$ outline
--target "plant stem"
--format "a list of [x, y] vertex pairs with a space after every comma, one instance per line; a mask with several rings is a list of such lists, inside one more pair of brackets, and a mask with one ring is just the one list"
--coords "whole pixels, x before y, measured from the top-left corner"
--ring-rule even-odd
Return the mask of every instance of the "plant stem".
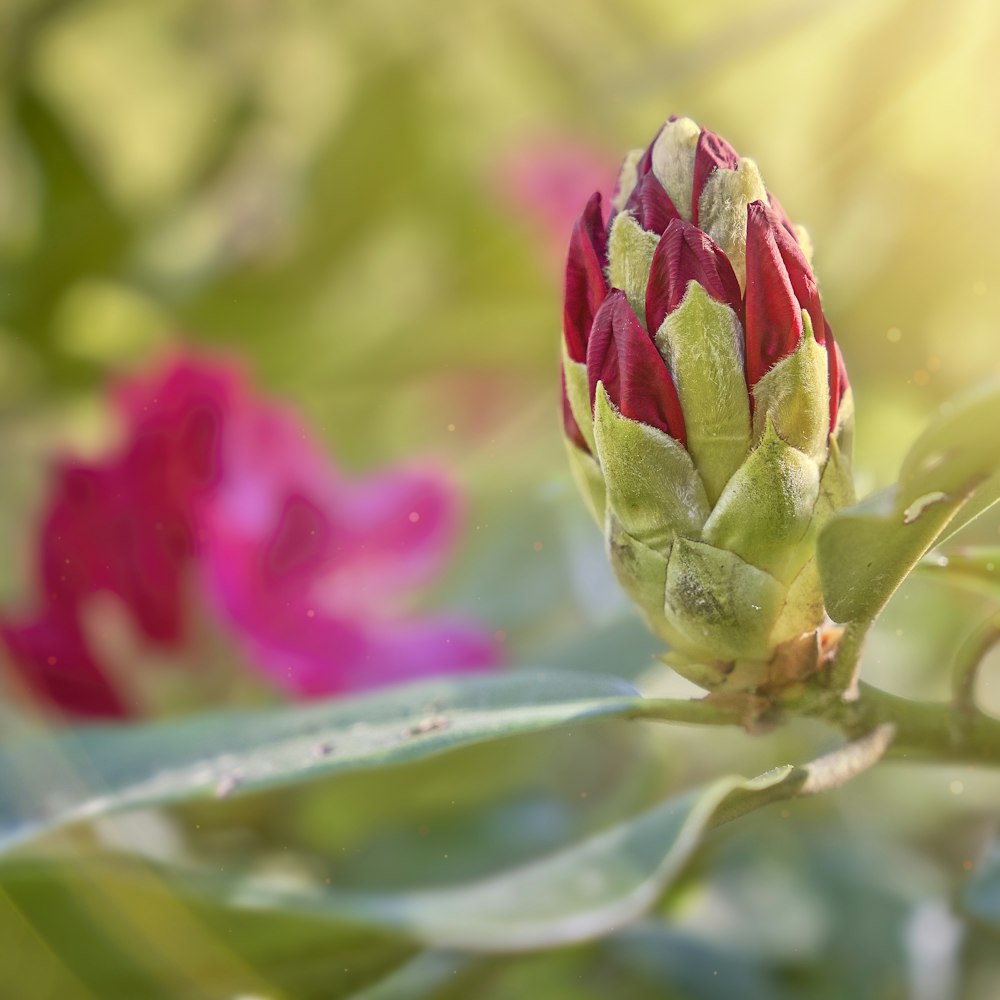
[[834, 698], [811, 706], [808, 714], [833, 725], [852, 738], [857, 738], [883, 724], [892, 724], [895, 728], [895, 737], [886, 754], [888, 758], [944, 763], [961, 763], [1000, 766], [1000, 722], [975, 709], [936, 702], [917, 702], [894, 695], [867, 684], [860, 684], [858, 699], [850, 701]]
[[644, 719], [674, 723], [720, 726], [733, 725], [742, 725], [742, 717], [737, 711], [715, 705], [704, 699], [680, 699], [646, 698], [630, 709], [625, 717], [629, 719]]
[[995, 614], [982, 625], [963, 643], [955, 657], [952, 673], [952, 692], [955, 706], [967, 712], [974, 711], [975, 705], [975, 688], [981, 663], [992, 648], [1000, 642], [1000, 624]]
[[[888, 759], [1000, 766], [1000, 722], [969, 706], [915, 701], [891, 694], [871, 685], [861, 683], [856, 700], [846, 701], [834, 694], [786, 709], [783, 719], [804, 716], [828, 723], [852, 740], [857, 740], [885, 725], [894, 727], [894, 736], [884, 756]], [[716, 726], [721, 725], [744, 726], [744, 720], [739, 712], [701, 700], [647, 699], [641, 706], [630, 708], [627, 718]]]

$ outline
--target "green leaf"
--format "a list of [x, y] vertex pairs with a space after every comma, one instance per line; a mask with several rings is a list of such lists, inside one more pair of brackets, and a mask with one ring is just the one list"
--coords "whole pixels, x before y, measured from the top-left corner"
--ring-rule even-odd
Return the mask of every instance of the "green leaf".
[[982, 592], [994, 594], [1000, 589], [1000, 546], [974, 546], [943, 552], [935, 552], [926, 556], [919, 565], [920, 570], [932, 576], [942, 577], [950, 582], [959, 583]]
[[62, 1000], [177, 1000], [213, 1000], [238, 996], [309, 1000], [346, 1000], [406, 964], [417, 949], [397, 936], [340, 921], [328, 914], [319, 920], [306, 914], [234, 904], [221, 884], [202, 883], [181, 871], [158, 867], [121, 855], [65, 856], [26, 858], [0, 866], [0, 973], [3, 977], [3, 996], [20, 999], [58, 997]]
[[819, 537], [818, 556], [827, 609], [835, 621], [864, 623], [875, 619], [899, 585], [929, 549], [971, 521], [1000, 498], [1000, 438], [994, 430], [1000, 421], [1000, 386], [992, 384], [943, 408], [940, 417], [919, 437], [904, 461], [898, 485], [836, 514]]
[[[739, 814], [787, 794], [800, 783], [803, 772], [786, 766], [750, 781], [730, 776], [665, 802], [641, 814], [549, 854], [505, 867], [489, 875], [438, 887], [393, 892], [337, 889], [284, 875], [237, 876], [148, 863], [117, 855], [13, 859], [0, 867], [0, 896], [16, 894], [18, 886], [30, 882], [36, 896], [70, 881], [81, 899], [109, 898], [132, 913], [144, 914], [146, 928], [166, 926], [162, 912], [176, 897], [197, 909], [226, 905], [236, 917], [254, 913], [327, 923], [341, 935], [347, 928], [392, 934], [436, 947], [487, 952], [509, 952], [559, 946], [603, 936], [641, 916], [671, 884], [716, 819]], [[44, 933], [70, 934], [61, 905], [39, 907], [33, 919]], [[60, 952], [60, 940], [49, 939], [54, 951]], [[112, 891], [104, 886], [109, 879], [119, 883]], [[109, 912], [111, 920], [124, 914]]]
[[640, 700], [634, 689], [616, 679], [558, 671], [542, 672], [518, 671], [504, 674], [419, 683], [368, 696], [258, 712], [213, 713], [149, 726], [97, 726], [19, 739], [0, 747], [0, 851], [66, 824], [133, 809], [213, 796], [228, 796], [307, 781], [341, 770], [386, 766], [473, 744], [553, 727], [573, 721], [629, 712]]

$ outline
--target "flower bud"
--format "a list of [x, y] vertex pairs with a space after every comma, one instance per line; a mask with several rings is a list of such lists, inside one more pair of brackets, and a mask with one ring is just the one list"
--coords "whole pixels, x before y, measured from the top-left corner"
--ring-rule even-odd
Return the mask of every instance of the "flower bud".
[[575, 476], [605, 536], [610, 560], [621, 583], [654, 629], [673, 649], [668, 661], [703, 687], [770, 694], [818, 669], [819, 631], [826, 619], [815, 559], [817, 531], [835, 510], [854, 501], [849, 452], [853, 410], [844, 364], [825, 316], [811, 265], [808, 239], [766, 190], [754, 161], [740, 157], [725, 141], [686, 118], [671, 118], [647, 149], [630, 152], [624, 162], [606, 224], [599, 195], [589, 200], [574, 230], [567, 259], [564, 313], [563, 409], [568, 451]]

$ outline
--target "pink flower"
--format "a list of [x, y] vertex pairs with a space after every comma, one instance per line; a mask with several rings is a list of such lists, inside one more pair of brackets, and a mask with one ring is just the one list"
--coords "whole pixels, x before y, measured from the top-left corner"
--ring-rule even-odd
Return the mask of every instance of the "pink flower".
[[560, 267], [565, 256], [565, 248], [579, 212], [579, 207], [596, 189], [609, 196], [617, 176], [617, 168], [614, 158], [577, 140], [550, 138], [520, 147], [501, 162], [499, 173], [499, 185], [505, 200], [519, 215], [532, 222], [546, 239], [546, 250], [554, 268]]
[[252, 665], [287, 695], [309, 697], [355, 690], [426, 675], [480, 668], [496, 662], [496, 646], [482, 629], [461, 619], [416, 619], [400, 616], [400, 600], [439, 572], [455, 537], [458, 511], [454, 490], [440, 473], [427, 468], [390, 471], [359, 482], [342, 477], [292, 414], [255, 396], [235, 368], [190, 357], [120, 387], [113, 397], [128, 430], [121, 451], [98, 465], [66, 464], [60, 471], [42, 527], [39, 560], [43, 591], [41, 611], [31, 620], [1, 627], [12, 659], [31, 689], [71, 715], [122, 716], [129, 710], [88, 649], [80, 624], [81, 605], [96, 592], [114, 593], [149, 643], [173, 649], [188, 640], [185, 596], [191, 590], [229, 631]]

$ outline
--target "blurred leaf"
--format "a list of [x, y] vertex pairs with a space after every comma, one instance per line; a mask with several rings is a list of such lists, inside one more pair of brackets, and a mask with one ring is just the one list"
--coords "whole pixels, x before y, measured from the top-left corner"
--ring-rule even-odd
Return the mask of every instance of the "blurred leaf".
[[428, 950], [352, 1000], [487, 1000], [506, 1000], [513, 997], [542, 997], [563, 1000], [605, 1000], [610, 996], [635, 1000], [658, 1000], [681, 997], [703, 1000], [788, 1000], [793, 995], [782, 987], [775, 964], [735, 952], [721, 943], [704, 941], [662, 921], [644, 921], [600, 942], [524, 955], [478, 956], [446, 951]]
[[625, 713], [635, 705], [639, 695], [623, 681], [571, 672], [522, 672], [426, 682], [361, 697], [253, 713], [215, 713], [147, 726], [97, 726], [16, 740], [0, 748], [0, 850], [62, 825], [137, 808], [215, 795], [219, 797], [311, 780], [339, 770], [384, 766], [467, 745], [561, 725], [571, 721]]
[[[28, 880], [37, 894], [70, 879], [82, 886], [107, 878], [134, 882], [119, 898], [135, 908], [140, 892], [169, 888], [169, 898], [195, 899], [197, 906], [231, 906], [234, 914], [263, 913], [302, 920], [328, 920], [332, 926], [350, 925], [388, 932], [439, 947], [488, 952], [519, 951], [568, 944], [603, 936], [642, 915], [660, 896], [682, 868], [715, 818], [738, 802], [740, 810], [772, 801], [783, 784], [795, 780], [793, 768], [779, 768], [751, 781], [729, 776], [675, 798], [602, 832], [526, 862], [506, 866], [488, 876], [446, 886], [396, 892], [345, 890], [314, 885], [288, 875], [235, 877], [177, 867], [146, 865], [125, 856], [108, 856], [13, 860], [0, 867], [0, 885]], [[52, 918], [59, 929], [64, 919], [59, 915]], [[46, 907], [34, 920], [45, 920]]]
[[386, 934], [340, 923], [328, 914], [318, 920], [303, 914], [230, 906], [223, 896], [192, 889], [176, 878], [164, 877], [140, 862], [115, 856], [76, 858], [25, 859], [0, 868], [0, 971], [6, 996], [35, 1000], [52, 997], [112, 1000], [175, 1000], [228, 1000], [237, 995], [266, 997], [270, 1000], [330, 1000], [352, 995], [410, 959], [414, 947]]
[[1000, 546], [976, 546], [940, 553], [932, 553], [921, 561], [919, 568], [932, 577], [942, 577], [949, 582], [959, 583], [996, 596], [1000, 590]]
[[1000, 845], [994, 844], [992, 848], [963, 889], [960, 898], [961, 907], [964, 912], [994, 929], [1000, 931]]
[[994, 432], [1000, 420], [1000, 386], [992, 384], [943, 407], [938, 419], [920, 436], [904, 460], [897, 485], [835, 515], [820, 535], [818, 546], [820, 568], [827, 609], [836, 622], [871, 622], [919, 560], [934, 544], [958, 530], [1000, 498], [1000, 437]]
[[128, 222], [119, 214], [99, 186], [59, 118], [41, 96], [25, 84], [15, 96], [14, 114], [31, 148], [45, 194], [40, 231], [30, 254], [14, 269], [6, 267], [0, 277], [0, 318], [15, 334], [36, 347], [49, 352], [59, 345], [52, 345], [55, 315], [66, 291], [82, 279], [96, 275], [116, 273], [123, 264], [132, 234]]
[[[697, 874], [667, 902], [674, 926], [720, 950], [725, 949], [785, 971], [794, 996], [814, 1000], [884, 1000], [912, 995], [907, 990], [910, 934], [915, 908], [940, 899], [940, 871], [922, 854], [867, 828], [862, 837], [840, 811], [844, 798], [795, 803], [787, 822], [776, 822], [773, 813], [762, 811], [743, 820], [723, 837], [714, 838], [699, 856]], [[936, 949], [921, 941], [927, 959]]]

